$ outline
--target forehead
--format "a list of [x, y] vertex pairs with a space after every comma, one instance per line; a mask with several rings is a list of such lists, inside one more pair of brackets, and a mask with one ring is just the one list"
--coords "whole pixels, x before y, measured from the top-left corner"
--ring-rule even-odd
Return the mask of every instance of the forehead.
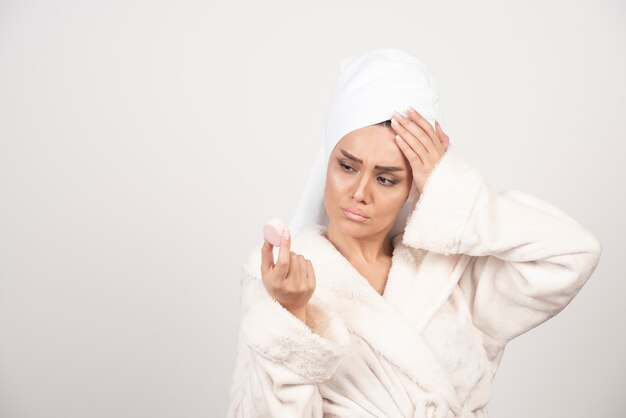
[[333, 152], [341, 154], [340, 149], [344, 149], [358, 158], [362, 159], [366, 162], [370, 161], [379, 163], [383, 162], [388, 163], [398, 163], [402, 160], [403, 154], [395, 140], [396, 133], [393, 129], [380, 126], [368, 126], [350, 132], [343, 137], [334, 148]]

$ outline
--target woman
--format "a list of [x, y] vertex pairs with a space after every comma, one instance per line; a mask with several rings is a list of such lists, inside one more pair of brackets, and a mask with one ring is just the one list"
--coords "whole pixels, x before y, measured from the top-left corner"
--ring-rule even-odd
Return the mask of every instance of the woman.
[[[344, 60], [328, 114], [324, 138], [290, 229], [294, 238], [283, 237], [275, 264], [272, 245], [266, 242], [253, 251], [243, 269], [240, 331], [237, 361], [230, 391], [229, 417], [401, 417], [427, 418], [486, 417], [492, 382], [508, 342], [557, 314], [572, 300], [594, 271], [601, 253], [600, 240], [564, 212], [542, 200], [518, 191], [493, 191], [476, 169], [459, 155], [438, 123], [440, 113], [433, 77], [421, 61], [397, 49], [380, 49]], [[406, 115], [392, 112], [407, 109]]]

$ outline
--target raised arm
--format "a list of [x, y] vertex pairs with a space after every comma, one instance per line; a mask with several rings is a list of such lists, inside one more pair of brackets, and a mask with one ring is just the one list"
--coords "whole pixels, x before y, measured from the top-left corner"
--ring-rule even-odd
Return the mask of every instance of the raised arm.
[[260, 417], [323, 417], [323, 400], [316, 385], [329, 378], [337, 368], [342, 357], [347, 351], [349, 344], [349, 331], [341, 320], [328, 314], [324, 308], [312, 298], [307, 307], [305, 323], [287, 310], [267, 293], [261, 279], [244, 272], [241, 282], [242, 286], [237, 358], [230, 390], [230, 402], [227, 418]]
[[410, 246], [444, 254], [467, 254], [473, 257], [459, 282], [472, 312], [474, 324], [501, 345], [544, 322], [561, 311], [576, 295], [596, 268], [601, 254], [601, 244], [597, 237], [560, 209], [538, 198], [519, 191], [494, 191], [485, 181], [477, 169], [465, 161], [452, 146], [432, 172], [416, 205], [408, 220], [402, 243]]

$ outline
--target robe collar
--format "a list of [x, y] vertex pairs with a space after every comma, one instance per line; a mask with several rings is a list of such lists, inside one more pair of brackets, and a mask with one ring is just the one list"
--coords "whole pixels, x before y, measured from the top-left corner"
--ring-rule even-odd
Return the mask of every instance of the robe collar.
[[[351, 331], [364, 339], [379, 353], [405, 373], [409, 378], [429, 394], [443, 398], [455, 415], [460, 415], [462, 410], [456, 391], [448, 379], [445, 372], [422, 335], [429, 321], [448, 297], [461, 276], [464, 262], [450, 262], [451, 257], [458, 260], [462, 255], [443, 255], [409, 247], [403, 244], [403, 234], [396, 235], [393, 239], [392, 267], [382, 296], [337, 249], [325, 236], [326, 225], [310, 225], [292, 239], [291, 250], [312, 261], [316, 277], [316, 288], [311, 301], [318, 300], [340, 316]], [[247, 266], [249, 272], [255, 272], [259, 278], [259, 258], [254, 257], [251, 265]], [[425, 257], [442, 257], [442, 262], [421, 263]], [[415, 280], [419, 268], [421, 280]], [[426, 271], [419, 264], [424, 264]]]

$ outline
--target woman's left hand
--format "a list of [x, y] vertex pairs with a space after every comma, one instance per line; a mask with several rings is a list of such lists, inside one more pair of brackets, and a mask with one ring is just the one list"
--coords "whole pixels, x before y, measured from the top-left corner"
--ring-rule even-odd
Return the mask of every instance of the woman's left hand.
[[[411, 107], [407, 110], [408, 118], [395, 111], [392, 120], [392, 126], [397, 133], [396, 142], [408, 160], [411, 166], [413, 175], [413, 179], [420, 193], [421, 193], [428, 177], [436, 165], [447, 150], [449, 145], [449, 138], [443, 131], [437, 120], [436, 123], [436, 129], [423, 117], [414, 109]], [[393, 122], [397, 120], [397, 125]]]

